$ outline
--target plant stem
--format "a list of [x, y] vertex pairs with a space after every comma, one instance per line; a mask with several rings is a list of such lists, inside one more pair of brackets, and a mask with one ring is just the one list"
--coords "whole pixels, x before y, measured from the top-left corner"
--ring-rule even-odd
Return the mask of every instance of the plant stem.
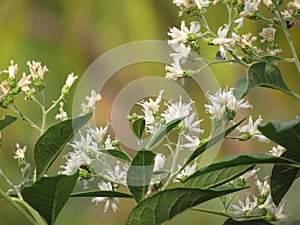
[[19, 198], [22, 199], [22, 197], [19, 191], [16, 187], [8, 178], [3, 172], [0, 168], [0, 176], [2, 176], [5, 181], [13, 188]]
[[277, 2], [278, 1], [273, 0], [271, 1], [275, 4], [277, 12], [277, 17], [279, 18], [281, 25], [291, 50], [292, 54], [294, 58], [296, 67], [298, 71], [300, 77], [300, 62], [294, 45], [291, 37], [287, 27], [286, 26], [283, 16], [282, 16], [280, 7]]
[[63, 100], [64, 96], [62, 93], [59, 98], [55, 101], [53, 103], [46, 111], [45, 109], [45, 114], [48, 114], [53, 108], [57, 106], [58, 103], [62, 100]]
[[39, 101], [34, 97], [32, 97], [33, 101], [41, 108], [42, 112], [42, 122], [41, 129], [40, 133], [42, 134], [44, 132], [46, 123], [46, 118], [47, 116], [45, 112], [45, 105], [44, 96], [44, 92], [42, 95], [42, 103]]

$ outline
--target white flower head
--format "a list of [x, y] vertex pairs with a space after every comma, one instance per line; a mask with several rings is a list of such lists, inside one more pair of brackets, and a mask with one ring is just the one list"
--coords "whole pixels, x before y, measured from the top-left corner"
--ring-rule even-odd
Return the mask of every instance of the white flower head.
[[138, 103], [140, 105], [144, 108], [142, 109], [148, 109], [152, 111], [153, 113], [158, 112], [160, 105], [160, 103], [162, 99], [162, 95], [164, 91], [165, 90], [160, 90], [158, 95], [155, 101], [151, 98], [148, 99], [148, 101], [143, 100]]
[[200, 146], [200, 139], [197, 137], [188, 135], [184, 135], [184, 137], [188, 140], [186, 141], [189, 141], [181, 146], [187, 148], [192, 151], [196, 149], [196, 148]]
[[22, 77], [18, 83], [17, 86], [21, 87], [21, 89], [24, 93], [29, 90], [30, 90], [29, 84], [30, 85], [32, 83], [31, 80], [31, 75], [28, 75], [28, 76], [24, 73], [23, 72]]
[[291, 213], [283, 213], [284, 207], [284, 206], [286, 202], [284, 199], [283, 202], [282, 200], [278, 206], [277, 208], [275, 204], [274, 203], [270, 209], [270, 214], [274, 214], [272, 215], [274, 216], [276, 221], [285, 221], [289, 218], [290, 214]]
[[102, 98], [100, 94], [96, 94], [98, 93], [94, 90], [92, 90], [90, 96], [86, 96], [86, 100], [88, 101], [87, 104], [83, 103], [82, 103], [81, 107], [83, 112], [87, 112], [91, 110], [95, 110], [95, 106], [97, 102], [99, 102]]
[[231, 211], [232, 214], [238, 216], [242, 215], [246, 215], [250, 212], [256, 207], [257, 203], [255, 197], [253, 201], [250, 200], [249, 194], [248, 194], [244, 202], [239, 199], [238, 200], [238, 205], [231, 205], [234, 210], [235, 211]]
[[[117, 204], [119, 203], [119, 198], [113, 197], [96, 197], [92, 199], [92, 202], [95, 202], [98, 206], [98, 204], [103, 202], [104, 203], [104, 212], [107, 212], [110, 206], [115, 213], [118, 209], [118, 208]], [[102, 181], [98, 184], [98, 188], [102, 191], [112, 191], [114, 190], [111, 183], [109, 182], [107, 183]]]
[[[195, 172], [197, 168], [198, 165], [195, 161], [193, 165], [188, 165], [174, 178], [173, 182], [179, 182], [184, 180]], [[179, 170], [182, 167], [178, 165]]]
[[103, 140], [104, 142], [104, 138], [107, 133], [109, 124], [108, 122], [107, 125], [103, 128], [104, 127], [99, 127], [91, 128], [91, 126], [88, 130], [88, 133], [90, 133], [91, 137], [98, 143], [102, 142]]
[[245, 0], [244, 3], [244, 10], [239, 14], [240, 18], [237, 19], [233, 22], [238, 23], [238, 27], [237, 25], [236, 30], [242, 27], [244, 23], [245, 19], [246, 19], [252, 16], [254, 12], [258, 10], [259, 6], [260, 6], [261, 0]]
[[7, 80], [3, 80], [5, 81], [2, 81], [0, 86], [1, 90], [1, 91], [5, 96], [10, 90], [10, 88]]
[[62, 121], [67, 119], [68, 118], [67, 114], [64, 110], [63, 108], [64, 104], [64, 102], [60, 102], [60, 106], [59, 111], [60, 113], [55, 116], [56, 121], [57, 120], [61, 120]]
[[285, 150], [285, 148], [279, 145], [275, 146], [273, 146], [270, 151], [266, 153], [269, 155], [276, 156], [276, 157], [280, 157], [283, 153]]
[[191, 52], [191, 47], [186, 45], [182, 43], [178, 44], [180, 45], [174, 46], [173, 47], [174, 53], [173, 51], [170, 55], [171, 58], [173, 58], [174, 63], [177, 64], [185, 63]]
[[265, 43], [267, 40], [267, 42], [274, 41], [275, 37], [276, 29], [271, 26], [273, 25], [271, 25], [267, 28], [263, 28], [261, 32], [259, 34], [262, 38], [261, 43]]
[[18, 69], [18, 64], [14, 64], [14, 61], [12, 60], [10, 61], [11, 65], [7, 68], [9, 69], [3, 71], [4, 73], [8, 73], [9, 74], [9, 78], [14, 79], [15, 79], [15, 77], [17, 73], [19, 68]]
[[76, 150], [79, 150], [89, 155], [97, 152], [98, 151], [98, 147], [96, 142], [94, 142], [90, 133], [87, 133], [85, 137], [80, 133], [80, 140], [77, 140], [75, 139], [73, 144], [68, 144], [71, 146]]
[[104, 176], [109, 178], [109, 179], [118, 183], [126, 184], [126, 180], [128, 168], [129, 168], [127, 164], [123, 164], [122, 166], [120, 161], [117, 161], [115, 166], [114, 169], [107, 169]]
[[25, 154], [26, 152], [27, 146], [24, 146], [22, 149], [21, 146], [17, 143], [16, 142], [16, 147], [17, 149], [15, 153], [14, 159], [23, 159], [25, 158]]
[[[240, 136], [238, 137], [242, 137], [239, 139], [242, 140], [247, 140], [253, 137], [254, 137], [258, 139], [258, 141], [262, 142], [266, 142], [266, 144], [269, 140], [269, 139], [265, 137], [265, 136], [261, 134], [257, 127], [262, 121], [261, 115], [253, 124], [252, 116], [250, 116], [249, 119], [248, 124], [242, 127], [237, 127], [237, 131], [238, 129], [240, 133]], [[244, 139], [243, 138], [244, 136]]]
[[194, 0], [173, 0], [173, 4], [174, 4], [180, 8], [179, 16], [181, 16], [185, 10], [189, 9], [193, 4], [194, 6]]
[[47, 67], [46, 66], [42, 67], [41, 62], [32, 61], [28, 61], [27, 64], [29, 66], [30, 72], [32, 76], [32, 78], [37, 78], [44, 79], [44, 74], [49, 71]]
[[69, 74], [66, 80], [65, 85], [66, 86], [70, 88], [71, 88], [74, 83], [78, 78], [77, 74], [75, 77], [74, 73], [70, 73], [72, 74]]
[[166, 79], [172, 80], [175, 81], [184, 77], [184, 71], [181, 67], [180, 64], [176, 63], [172, 63], [171, 65], [167, 65], [166, 68], [167, 73], [166, 74]]
[[270, 191], [270, 185], [268, 183], [268, 177], [266, 176], [263, 181], [260, 181], [257, 177], [256, 175], [255, 179], [256, 179], [255, 183], [259, 191], [259, 195], [262, 196], [267, 197], [269, 195]]
[[210, 3], [210, 1], [208, 0], [194, 0], [194, 1], [196, 5], [199, 9], [206, 8]]
[[239, 179], [246, 181], [247, 180], [255, 175], [260, 169], [261, 168], [255, 168], [257, 169], [253, 169], [240, 176]]
[[156, 154], [155, 158], [154, 167], [154, 171], [158, 171], [162, 169], [164, 167], [166, 158], [165, 155], [161, 154], [163, 153], [160, 153]]
[[226, 52], [225, 47], [227, 47], [232, 41], [232, 39], [231, 38], [227, 38], [228, 33], [229, 29], [229, 26], [225, 24], [224, 27], [225, 28], [219, 27], [218, 32], [218, 37], [213, 40], [212, 43], [215, 45], [219, 45], [219, 50], [223, 59], [226, 59]]

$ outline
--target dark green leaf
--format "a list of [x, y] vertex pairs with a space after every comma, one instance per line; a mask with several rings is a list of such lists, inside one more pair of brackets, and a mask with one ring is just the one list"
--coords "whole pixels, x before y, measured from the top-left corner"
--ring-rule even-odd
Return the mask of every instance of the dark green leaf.
[[185, 187], [197, 187], [201, 188], [214, 187], [225, 183], [241, 175], [252, 168], [256, 164], [270, 163], [285, 164], [291, 165], [297, 163], [293, 161], [285, 158], [277, 157], [272, 156], [264, 154], [252, 154], [242, 155], [238, 154], [236, 155], [230, 156], [223, 159], [216, 163], [210, 165], [197, 171], [186, 179]]
[[242, 123], [245, 119], [243, 119], [231, 127], [212, 138], [207, 142], [196, 149], [188, 159], [184, 165], [183, 165], [182, 169], [187, 166], [190, 162], [196, 158], [205, 151], [209, 149], [211, 147], [216, 144], [223, 139], [231, 132]]
[[132, 163], [128, 170], [127, 175], [127, 183], [128, 187], [134, 198], [137, 202], [139, 202], [144, 198], [151, 180], [153, 173], [154, 163], [154, 159], [156, 155], [153, 152], [143, 149], [139, 151], [138, 151], [132, 162]]
[[147, 144], [146, 149], [151, 149], [163, 138], [174, 128], [184, 119], [179, 118], [181, 119], [176, 119], [171, 121], [164, 125], [155, 132], [155, 133], [151, 138]]
[[103, 150], [100, 152], [111, 155], [114, 157], [125, 161], [131, 163], [132, 160], [129, 155], [128, 156], [125, 152], [113, 149], [109, 149], [107, 150]]
[[226, 220], [224, 224], [222, 225], [271, 225], [273, 224], [263, 219], [256, 219], [241, 221], [237, 221], [230, 218], [231, 219]]
[[34, 151], [34, 155], [36, 166], [36, 173], [37, 179], [40, 179], [46, 172], [55, 160], [60, 153], [64, 147], [68, 142], [73, 137], [75, 132], [79, 130], [91, 117], [92, 113], [74, 119], [70, 119], [57, 124], [51, 127], [40, 137], [35, 145]]
[[274, 65], [269, 63], [263, 62], [259, 62], [254, 64], [250, 67], [248, 71], [248, 75], [246, 79], [243, 77], [239, 80], [235, 86], [234, 92], [235, 98], [239, 99], [243, 98], [251, 89], [257, 86], [270, 88], [279, 90], [283, 92], [292, 96], [294, 96], [293, 92], [288, 88], [283, 79], [280, 70]]
[[3, 118], [3, 119], [0, 120], [0, 131], [2, 130], [9, 125], [14, 122], [17, 118], [9, 115], [5, 115]]
[[147, 198], [138, 204], [131, 212], [127, 220], [126, 225], [158, 225], [162, 224], [187, 209], [209, 200], [220, 197], [220, 196], [241, 190], [241, 189], [212, 190], [208, 190], [187, 188], [173, 188], [175, 189], [170, 189], [159, 192]]
[[24, 200], [43, 216], [49, 225], [53, 225], [58, 215], [67, 201], [69, 197], [73, 190], [78, 178], [78, 173], [71, 176], [61, 175], [50, 177], [44, 177], [35, 182], [32, 186], [23, 188], [22, 193]]
[[133, 125], [132, 123], [133, 130], [136, 136], [140, 139], [141, 139], [143, 133], [145, 128], [145, 119], [143, 118], [138, 118], [138, 119], [133, 121]]
[[131, 198], [134, 196], [125, 193], [114, 191], [92, 191], [88, 192], [72, 193], [70, 197], [112, 197], [127, 198]]
[[[267, 137], [271, 140], [286, 148], [287, 151], [281, 156], [295, 161], [299, 163], [300, 161], [300, 148], [299, 150], [300, 142], [300, 117], [291, 121], [283, 123], [275, 122], [271, 122], [263, 126], [259, 126], [259, 130]], [[273, 169], [270, 181], [271, 191], [272, 197], [275, 204], [278, 205], [297, 177], [299, 169], [287, 166], [281, 165], [275, 165]]]
[[265, 125], [261, 125], [258, 127], [259, 131], [271, 140], [286, 148], [287, 150], [291, 150], [296, 151], [300, 154], [300, 147], [299, 149], [300, 143], [300, 117], [291, 121], [283, 123], [275, 122], [270, 122]]

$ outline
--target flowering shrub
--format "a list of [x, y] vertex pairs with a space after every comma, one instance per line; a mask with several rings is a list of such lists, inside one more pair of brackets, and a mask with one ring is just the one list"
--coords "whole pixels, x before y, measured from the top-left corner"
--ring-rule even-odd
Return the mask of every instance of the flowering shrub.
[[[240, 79], [233, 88], [218, 89], [216, 93], [206, 93], [207, 102], [204, 107], [212, 122], [211, 132], [206, 131], [200, 126], [203, 119], [199, 118], [193, 108], [196, 103], [192, 100], [186, 101], [180, 96], [178, 101], [164, 99], [165, 90], [161, 90], [156, 97], [141, 100], [135, 104], [141, 110], [127, 116], [140, 149], [132, 156], [125, 151], [121, 141], [116, 137], [111, 137], [108, 132], [109, 122], [103, 127], [98, 127], [88, 123], [91, 118], [97, 102], [101, 100], [101, 95], [93, 90], [81, 107], [82, 111], [79, 117], [70, 119], [64, 109], [65, 100], [78, 76], [70, 73], [61, 89], [61, 95], [47, 108], [44, 100], [46, 84], [43, 76], [49, 70], [39, 62], [28, 61], [29, 73], [25, 72], [19, 77], [17, 64], [12, 61], [8, 69], [1, 72], [9, 76], [1, 82], [1, 107], [15, 113], [25, 122], [41, 133], [34, 146], [34, 169], [26, 158], [27, 147], [16, 143], [15, 157], [22, 172], [22, 181], [16, 185], [0, 170], [0, 174], [11, 187], [8, 191], [0, 190], [0, 194], [34, 225], [55, 224], [56, 219], [69, 197], [88, 197], [96, 204], [103, 205], [105, 213], [109, 210], [117, 211], [120, 198], [132, 198], [137, 204], [129, 214], [126, 224], [162, 224], [187, 209], [219, 215], [227, 218], [223, 225], [254, 224], [269, 225], [274, 223], [285, 224], [300, 224], [300, 221], [286, 222], [291, 214], [284, 207], [286, 200], [283, 198], [298, 177], [300, 162], [299, 150], [300, 122], [298, 117], [288, 122], [270, 122], [262, 125], [262, 115], [249, 116], [241, 120], [237, 120], [240, 111], [246, 111], [253, 106], [245, 99], [249, 91], [258, 86], [279, 90], [299, 100], [300, 96], [288, 88], [277, 65], [279, 61], [294, 63], [300, 75], [300, 64], [295, 47], [288, 31], [300, 16], [300, 4], [298, 0], [291, 1], [284, 5], [282, 1], [272, 0], [247, 0], [243, 1], [229, 0], [220, 1], [198, 0], [173, 0], [174, 4], [179, 7], [179, 16], [186, 14], [191, 20], [190, 24], [183, 20], [180, 28], [170, 27], [168, 43], [172, 50], [170, 54], [172, 61], [166, 68], [166, 79], [183, 82], [199, 73], [204, 67], [194, 70], [188, 67], [188, 62], [202, 61], [207, 66], [219, 63], [236, 63], [247, 68], [247, 76]], [[199, 159], [204, 152], [224, 139], [228, 139], [234, 142], [255, 139], [263, 143], [274, 142], [274, 147], [266, 150], [266, 154], [237, 154], [224, 158], [205, 167], [200, 166]], [[206, 13], [217, 4], [223, 4], [228, 11], [228, 21], [214, 32], [206, 20]], [[23, 95], [25, 100], [34, 102], [41, 110], [41, 126], [35, 123], [21, 111], [15, 100], [16, 95]], [[277, 29], [282, 29], [291, 48], [292, 58], [279, 57], [281, 52], [275, 38]], [[48, 170], [66, 145], [72, 148], [64, 157], [65, 161], [56, 176], [47, 176]], [[267, 24], [258, 34], [240, 33], [241, 29], [249, 19]], [[222, 211], [199, 208], [198, 205], [212, 199], [219, 199], [223, 207]], [[202, 43], [219, 47], [214, 60], [206, 58], [201, 49]], [[262, 178], [258, 177], [259, 169], [258, 164], [274, 164], [271, 173]], [[47, 114], [58, 107], [58, 113], [54, 118], [60, 122], [51, 126], [47, 125]], [[15, 121], [16, 117], [7, 115], [0, 122], [1, 130]], [[254, 187], [255, 193], [238, 194], [250, 186]], [[82, 185], [82, 192], [72, 192], [78, 182]], [[98, 190], [90, 190], [90, 183], [97, 183]], [[159, 152], [162, 146], [166, 147], [167, 151]]]

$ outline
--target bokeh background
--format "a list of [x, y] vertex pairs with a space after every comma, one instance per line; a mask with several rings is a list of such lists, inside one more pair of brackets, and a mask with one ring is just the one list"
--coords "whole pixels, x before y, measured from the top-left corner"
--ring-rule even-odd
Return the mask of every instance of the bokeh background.
[[[12, 59], [19, 64], [20, 71], [27, 71], [26, 64], [27, 60], [37, 60], [47, 65], [50, 71], [46, 76], [47, 86], [46, 100], [48, 104], [60, 95], [60, 88], [64, 83], [67, 74], [74, 72], [81, 76], [91, 63], [106, 52], [122, 44], [142, 40], [168, 40], [167, 33], [170, 26], [179, 26], [181, 18], [177, 17], [177, 9], [170, 0], [93, 0], [89, 1], [53, 0], [38, 1], [34, 0], [0, 0], [0, 70], [6, 69]], [[91, 203], [90, 199], [70, 199], [58, 218], [57, 225], [64, 225], [68, 224], [77, 225], [113, 225], [124, 224], [127, 216], [134, 205], [133, 200], [122, 200], [119, 206], [119, 210], [116, 214], [112, 212], [103, 213], [103, 205], [97, 206]], [[254, 109], [250, 112], [256, 118], [262, 113], [265, 122], [272, 120], [288, 121], [296, 117], [299, 113], [300, 105], [298, 101], [277, 91], [264, 89], [257, 89], [247, 97]], [[22, 145], [28, 145], [28, 158], [32, 160], [33, 143], [40, 134], [19, 120], [2, 133], [3, 144], [0, 150], [0, 167], [13, 182], [17, 183], [20, 178], [19, 168], [13, 157], [16, 141]], [[129, 82], [146, 74], [156, 74], [163, 77], [165, 72], [163, 64], [144, 63], [143, 65], [133, 65], [120, 71], [112, 78], [102, 92], [103, 100], [98, 107], [99, 125], [105, 125], [110, 118], [110, 109], [113, 99], [121, 88]], [[210, 68], [223, 88], [233, 86], [239, 77], [245, 74], [245, 69], [235, 65], [215, 65]], [[198, 224], [205, 225], [221, 224], [224, 218], [191, 211], [187, 211], [166, 224], [174, 225], [185, 224], [194, 225]], [[271, 146], [252, 141], [240, 144], [225, 141], [219, 157], [236, 153], [257, 152], [266, 152]], [[22, 216], [4, 200], [0, 200], [0, 225], [24, 225], [28, 224]], [[293, 64], [286, 63], [280, 65], [284, 78], [289, 87], [300, 94], [300, 79]], [[296, 183], [286, 197], [288, 201], [286, 205], [288, 210], [292, 213], [292, 218], [300, 219], [299, 198], [299, 182]], [[208, 15], [208, 20], [215, 30], [223, 23], [221, 19], [225, 8], [220, 5], [213, 12]], [[30, 103], [23, 104], [21, 99], [17, 99], [23, 110], [37, 122], [40, 118], [40, 110]], [[297, 49], [300, 50], [299, 34], [300, 30], [300, 25], [298, 21], [290, 30]], [[291, 56], [288, 47], [282, 32], [278, 32], [277, 37], [280, 47], [284, 49], [284, 56]], [[202, 45], [202, 51], [210, 58], [214, 57], [218, 47], [209, 47]], [[262, 25], [255, 22], [249, 22], [246, 27], [256, 33], [262, 29]], [[213, 201], [202, 206], [217, 208], [221, 207], [219, 201]], [[61, 156], [50, 172], [55, 173], [63, 162]], [[184, 87], [196, 95], [198, 90], [190, 88], [194, 85], [187, 81]], [[208, 116], [204, 115], [203, 102], [197, 104], [198, 109], [208, 121]], [[70, 114], [72, 110], [72, 101], [70, 100], [65, 110]], [[0, 179], [0, 186], [5, 190], [9, 187]], [[266, 166], [261, 170], [267, 174], [270, 168]], [[13, 113], [1, 110], [1, 115]], [[50, 117], [54, 118], [56, 111]], [[50, 124], [55, 121], [50, 119]], [[72, 99], [72, 93], [68, 99]]]

